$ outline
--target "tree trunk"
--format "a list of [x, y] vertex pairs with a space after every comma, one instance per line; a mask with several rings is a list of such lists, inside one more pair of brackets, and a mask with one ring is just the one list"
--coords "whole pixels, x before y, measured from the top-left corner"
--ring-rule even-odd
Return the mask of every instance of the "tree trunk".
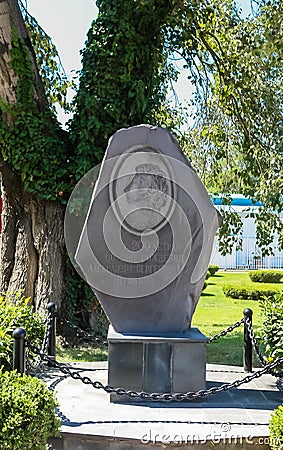
[[64, 220], [64, 206], [57, 202], [42, 200], [37, 199], [23, 190], [22, 183], [18, 176], [6, 162], [2, 161], [0, 165], [2, 176], [2, 195], [3, 201], [1, 247], [1, 257], [0, 286], [2, 292], [22, 290], [24, 296], [31, 297], [31, 302], [37, 310], [45, 309], [48, 302], [55, 301], [59, 310], [64, 296], [63, 280], [65, 255], [63, 220]]
[[46, 106], [46, 98], [44, 89], [37, 66], [35, 53], [30, 40], [17, 0], [0, 0], [0, 96], [2, 101], [15, 105], [16, 103], [16, 88], [18, 80], [18, 76], [14, 72], [12, 68], [10, 52], [12, 48], [13, 33], [15, 33], [22, 38], [25, 43], [28, 52], [32, 70], [34, 75], [34, 99], [37, 104], [39, 110], [43, 110]]
[[[64, 206], [58, 201], [50, 201], [39, 199], [25, 191], [20, 174], [20, 170], [16, 171], [12, 165], [0, 155], [0, 169], [2, 176], [2, 194], [3, 202], [2, 221], [3, 225], [1, 238], [0, 273], [0, 288], [1, 292], [22, 290], [24, 295], [31, 298], [31, 302], [37, 310], [45, 309], [47, 302], [55, 301], [60, 311], [64, 294], [63, 280], [64, 276], [65, 249], [64, 242]], [[11, 106], [13, 110], [17, 110], [17, 85], [20, 77], [14, 72], [11, 55], [14, 36], [19, 36], [26, 47], [30, 61], [33, 75], [33, 98], [35, 106], [39, 112], [47, 110], [48, 106], [42, 83], [38, 73], [35, 55], [19, 8], [17, 0], [0, 0], [0, 100], [2, 104]], [[0, 107], [0, 118], [8, 129], [13, 129], [13, 116], [8, 108]], [[1, 136], [0, 147], [1, 155], [5, 154], [3, 151], [8, 144]], [[55, 124], [47, 119], [46, 128], [46, 134]]]

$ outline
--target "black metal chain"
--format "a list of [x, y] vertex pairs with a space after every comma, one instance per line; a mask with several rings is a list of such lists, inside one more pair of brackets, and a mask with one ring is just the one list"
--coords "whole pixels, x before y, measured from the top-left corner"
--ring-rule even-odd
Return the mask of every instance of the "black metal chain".
[[[66, 319], [63, 319], [64, 322], [72, 328], [83, 337], [94, 340], [96, 342], [103, 344], [103, 345], [108, 346], [108, 342], [99, 337], [92, 335], [94, 334], [88, 333], [86, 332], [76, 325], [75, 325]], [[231, 332], [235, 329], [243, 324], [245, 320], [244, 316], [242, 319], [231, 326], [227, 327], [227, 329], [223, 330], [219, 333], [210, 338], [209, 337], [208, 343], [210, 343], [226, 335]]]
[[231, 332], [235, 329], [243, 324], [245, 320], [244, 316], [241, 320], [236, 322], [235, 324], [228, 327], [224, 330], [210, 338], [209, 339], [208, 343], [210, 343], [226, 335]]
[[[244, 319], [249, 335], [257, 357], [261, 363], [263, 367], [269, 366], [264, 356], [261, 354], [259, 346], [255, 336], [254, 332], [250, 318], [246, 316]], [[279, 372], [270, 370], [269, 373], [274, 376], [279, 378], [283, 377], [283, 371]]]
[[76, 380], [80, 380], [84, 384], [93, 386], [96, 389], [102, 389], [108, 393], [114, 393], [118, 395], [125, 395], [131, 398], [140, 398], [145, 400], [162, 401], [173, 401], [192, 400], [198, 398], [203, 398], [207, 396], [232, 389], [249, 382], [261, 376], [266, 373], [270, 373], [271, 370], [283, 362], [283, 357], [279, 358], [275, 361], [269, 364], [252, 374], [245, 376], [242, 380], [237, 380], [231, 383], [222, 384], [220, 387], [213, 387], [207, 390], [201, 390], [197, 392], [175, 393], [174, 394], [168, 393], [158, 393], [138, 392], [121, 388], [115, 388], [108, 385], [104, 385], [98, 381], [92, 381], [88, 376], [82, 376], [80, 372], [72, 372], [72, 368], [62, 364], [42, 353], [40, 349], [37, 348], [29, 342], [27, 340], [27, 345], [29, 349], [40, 356], [45, 361], [49, 361], [63, 373]]
[[68, 320], [63, 318], [63, 320], [66, 324], [72, 328], [83, 337], [87, 339], [90, 339], [98, 343], [103, 345], [108, 346], [108, 342], [105, 340], [90, 333], [88, 333], [76, 325], [75, 325]]

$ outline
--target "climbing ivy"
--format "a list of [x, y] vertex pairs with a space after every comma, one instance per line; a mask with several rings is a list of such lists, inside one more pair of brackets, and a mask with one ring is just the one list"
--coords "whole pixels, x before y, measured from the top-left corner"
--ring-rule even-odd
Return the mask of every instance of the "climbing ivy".
[[40, 103], [36, 101], [36, 79], [32, 67], [26, 42], [18, 35], [13, 27], [12, 49], [10, 53], [12, 68], [18, 79], [16, 89], [16, 105], [8, 105], [1, 101], [0, 110], [11, 118], [7, 121], [0, 120], [0, 139], [3, 143], [2, 150], [2, 155], [19, 173], [26, 191], [34, 194], [40, 198], [53, 200], [64, 197], [64, 193], [68, 186], [67, 181], [68, 166], [67, 161], [67, 153], [68, 143], [66, 135], [60, 127], [54, 116], [53, 112], [48, 106], [44, 93]]
[[173, 117], [170, 113], [170, 108], [164, 108], [169, 80], [176, 77], [176, 72], [173, 66], [168, 62], [166, 52], [166, 26], [182, 2], [174, 0], [170, 1], [162, 0], [145, 0], [141, 1], [129, 0], [122, 1], [116, 0], [100, 0], [96, 3], [100, 11], [98, 17], [92, 24], [82, 56], [83, 67], [80, 79], [80, 86], [75, 100], [76, 112], [71, 125], [71, 131], [72, 141], [76, 149], [74, 161], [76, 168], [76, 178], [80, 178], [93, 166], [101, 160], [106, 147], [108, 138], [118, 129], [144, 123], [165, 124], [168, 117]]
[[[281, 169], [282, 111], [280, 100], [282, 92], [282, 10], [279, 0], [259, 1], [255, 17], [242, 20], [235, 2], [231, 0], [212, 0], [209, 5], [199, 0], [184, 1], [180, 0], [98, 0], [99, 16], [93, 21], [82, 56], [83, 67], [80, 76], [80, 85], [74, 102], [75, 114], [70, 127], [71, 146], [67, 133], [61, 130], [54, 116], [54, 101], [65, 107], [68, 84], [55, 47], [51, 40], [34, 19], [24, 10], [26, 21], [46, 94], [46, 107], [39, 109], [35, 101], [35, 81], [25, 43], [15, 35], [13, 40], [12, 59], [13, 69], [19, 76], [16, 107], [0, 103], [1, 111], [13, 117], [12, 126], [1, 120], [0, 137], [5, 146], [3, 155], [21, 175], [26, 190], [46, 199], [66, 199], [75, 182], [101, 160], [109, 138], [117, 129], [145, 122], [168, 126], [188, 145], [187, 152], [197, 166], [202, 162], [203, 168], [200, 172], [209, 188], [218, 192], [223, 188], [228, 192], [235, 190], [266, 202], [269, 208], [282, 208], [280, 191], [282, 187]], [[171, 81], [177, 78], [177, 70], [173, 62], [175, 54], [183, 58], [183, 66], [189, 70], [188, 76], [196, 86], [198, 127], [190, 130], [185, 139], [181, 127], [181, 118], [167, 101], [167, 94]], [[204, 153], [196, 152], [194, 142], [199, 142]]]

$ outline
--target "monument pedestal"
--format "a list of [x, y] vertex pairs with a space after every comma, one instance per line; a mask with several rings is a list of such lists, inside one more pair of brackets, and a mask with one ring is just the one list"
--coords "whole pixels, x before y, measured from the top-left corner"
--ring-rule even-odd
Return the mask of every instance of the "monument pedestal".
[[[196, 328], [191, 328], [187, 333], [171, 333], [135, 335], [118, 333], [110, 326], [108, 333], [109, 355], [108, 382], [110, 386], [122, 388], [128, 390], [161, 393], [195, 392], [206, 388], [206, 344], [209, 340]], [[144, 402], [144, 399], [132, 399], [125, 395], [110, 394], [110, 401], [115, 403], [134, 402]]]

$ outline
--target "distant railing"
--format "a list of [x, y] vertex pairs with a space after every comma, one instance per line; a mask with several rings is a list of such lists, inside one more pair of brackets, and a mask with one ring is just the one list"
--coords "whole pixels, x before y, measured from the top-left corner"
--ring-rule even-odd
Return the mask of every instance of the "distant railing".
[[273, 255], [262, 257], [260, 249], [256, 244], [256, 237], [243, 237], [242, 250], [233, 249], [232, 253], [225, 256], [222, 256], [219, 251], [219, 245], [217, 239], [215, 240], [212, 255], [211, 263], [218, 265], [221, 269], [228, 270], [241, 270], [272, 269], [283, 269], [283, 251], [279, 250], [277, 242], [273, 244]]

